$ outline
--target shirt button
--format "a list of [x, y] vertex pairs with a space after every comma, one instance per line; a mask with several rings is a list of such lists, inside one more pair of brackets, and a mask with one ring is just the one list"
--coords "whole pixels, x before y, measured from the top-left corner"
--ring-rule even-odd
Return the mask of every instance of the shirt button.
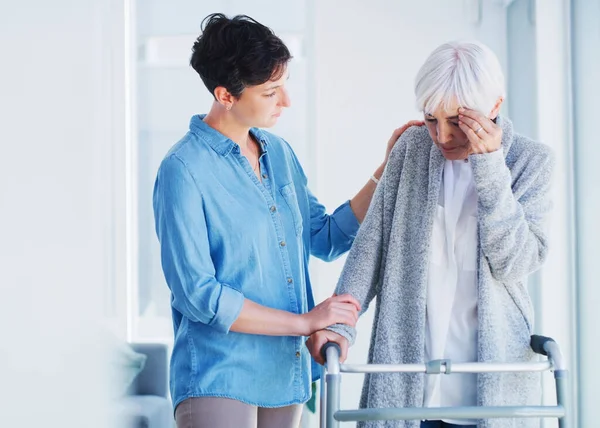
[[271, 212], [275, 212], [277, 210], [276, 206], [271, 206], [270, 209]]
[[267, 179], [268, 177], [268, 175], [266, 174], [262, 174], [263, 179]]
[[287, 278], [287, 282], [291, 284], [292, 282], [293, 284], [293, 279], [291, 278]]
[[300, 357], [301, 353], [300, 355], [300, 352], [296, 352], [296, 357]]
[[281, 241], [280, 244], [281, 247], [285, 247], [286, 246], [286, 242], [285, 241]]

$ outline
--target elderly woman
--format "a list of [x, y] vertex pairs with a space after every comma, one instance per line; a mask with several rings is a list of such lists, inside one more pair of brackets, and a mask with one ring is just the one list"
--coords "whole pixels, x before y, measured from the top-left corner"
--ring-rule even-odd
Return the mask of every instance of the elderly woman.
[[[526, 284], [527, 276], [541, 266], [546, 257], [548, 246], [545, 228], [550, 209], [549, 192], [553, 160], [549, 148], [514, 132], [511, 120], [498, 114], [505, 95], [503, 75], [497, 57], [486, 47], [477, 43], [446, 43], [437, 48], [424, 63], [417, 75], [415, 89], [418, 108], [423, 111], [427, 128], [412, 127], [401, 136], [392, 153], [371, 205], [350, 252], [336, 290], [336, 294], [347, 293], [357, 298], [364, 312], [375, 296], [377, 301], [368, 363], [417, 363], [437, 359], [450, 359], [455, 362], [519, 362], [535, 359], [529, 345], [533, 319], [532, 305]], [[452, 406], [530, 404], [540, 400], [539, 377], [533, 374], [444, 375], [370, 374], [365, 379], [360, 407]], [[364, 427], [444, 427], [463, 426], [499, 428], [537, 426], [539, 421], [510, 419], [477, 421], [469, 420], [370, 422]], [[354, 328], [339, 324], [312, 335], [307, 344], [316, 360], [321, 360], [317, 352], [326, 341], [335, 341], [341, 345], [343, 359], [355, 337]]]

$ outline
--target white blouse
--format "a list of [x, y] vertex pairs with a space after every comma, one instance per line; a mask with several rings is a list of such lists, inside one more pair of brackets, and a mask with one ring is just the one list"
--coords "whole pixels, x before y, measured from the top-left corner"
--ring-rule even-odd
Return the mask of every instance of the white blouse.
[[[449, 359], [453, 362], [477, 362], [477, 332], [478, 328], [477, 307], [478, 294], [477, 287], [477, 196], [470, 163], [464, 160], [454, 161], [446, 160], [444, 167], [439, 203], [433, 225], [427, 296], [426, 334], [425, 355], [426, 361], [441, 359]], [[426, 375], [424, 402], [425, 407], [468, 406], [476, 405], [476, 375], [470, 374]], [[475, 424], [473, 420], [445, 420], [445, 422], [457, 424]]]

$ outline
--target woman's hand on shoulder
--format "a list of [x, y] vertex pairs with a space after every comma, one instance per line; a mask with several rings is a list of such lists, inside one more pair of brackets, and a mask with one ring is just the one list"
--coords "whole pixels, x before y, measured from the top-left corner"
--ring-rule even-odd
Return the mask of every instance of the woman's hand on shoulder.
[[400, 137], [407, 129], [413, 126], [423, 126], [425, 121], [417, 120], [411, 120], [402, 126], [394, 130], [387, 144], [384, 163], [383, 165], [385, 166], [389, 159], [390, 154], [393, 148]]

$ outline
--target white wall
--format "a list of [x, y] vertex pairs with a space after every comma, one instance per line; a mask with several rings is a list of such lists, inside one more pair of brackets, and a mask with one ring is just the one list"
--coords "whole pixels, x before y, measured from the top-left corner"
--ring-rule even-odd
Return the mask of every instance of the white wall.
[[598, 47], [600, 43], [600, 1], [572, 0], [572, 4], [574, 113], [575, 130], [574, 134], [576, 194], [577, 206], [577, 292], [578, 305], [577, 318], [578, 323], [577, 338], [579, 342], [579, 374], [579, 394], [580, 427], [592, 427], [598, 425], [598, 387], [600, 379], [597, 363], [600, 352], [600, 330], [598, 326], [598, 313], [600, 305], [600, 264], [598, 260], [600, 236], [600, 192], [597, 184], [600, 179], [600, 169], [597, 164], [598, 142], [598, 100], [600, 96], [600, 51]]
[[18, 2], [3, 2], [0, 23], [2, 62], [0, 69], [0, 205], [0, 288], [0, 427], [111, 427], [106, 418], [107, 382], [104, 349], [98, 335], [98, 326], [106, 310], [111, 271], [110, 198], [111, 169], [110, 152], [112, 125], [109, 120], [112, 111], [108, 107], [109, 80], [105, 79], [106, 55], [111, 34], [120, 28], [106, 28], [106, 14], [115, 1], [22, 0]]
[[[537, 95], [537, 137], [552, 148], [556, 157], [553, 186], [551, 196], [554, 204], [550, 223], [548, 228], [550, 243], [548, 259], [538, 275], [539, 282], [537, 316], [537, 332], [555, 338], [561, 347], [572, 373], [576, 373], [577, 363], [577, 353], [576, 326], [574, 322], [576, 311], [574, 269], [573, 262], [575, 254], [574, 250], [573, 185], [573, 177], [570, 69], [569, 23], [569, 3], [561, 0], [549, 0], [544, 2], [544, 7], [537, 7], [535, 12], [536, 50], [535, 60], [537, 68], [534, 91]], [[553, 378], [548, 372], [545, 377], [544, 402], [548, 404], [556, 402]], [[556, 420], [548, 420], [543, 424], [546, 428], [558, 426]], [[572, 377], [572, 382], [577, 382], [576, 377]], [[577, 426], [573, 419], [573, 426]]]

